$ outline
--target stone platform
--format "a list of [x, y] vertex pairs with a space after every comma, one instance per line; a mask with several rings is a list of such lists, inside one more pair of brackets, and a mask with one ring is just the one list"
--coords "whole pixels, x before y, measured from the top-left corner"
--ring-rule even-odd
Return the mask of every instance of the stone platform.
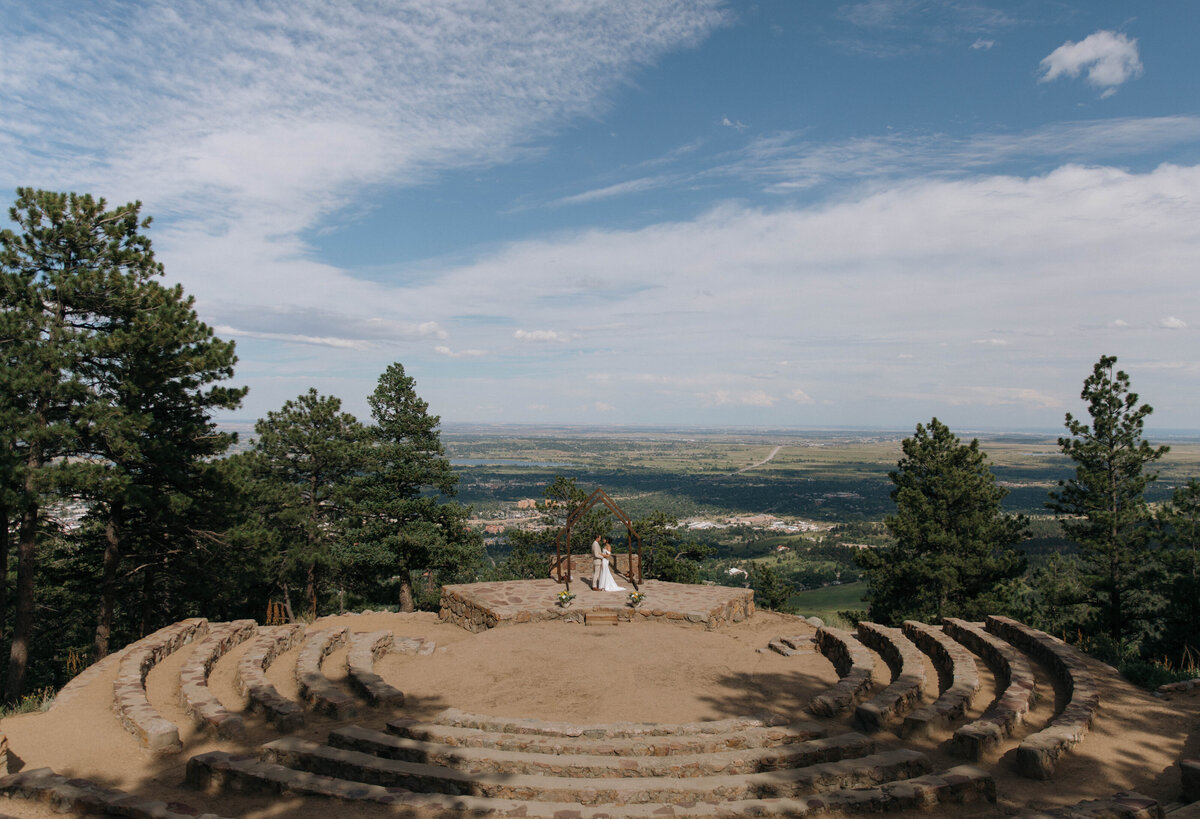
[[651, 580], [643, 581], [640, 589], [645, 595], [644, 601], [636, 610], [627, 604], [628, 592], [597, 592], [578, 582], [573, 584], [576, 597], [570, 607], [557, 606], [557, 595], [564, 585], [551, 579], [449, 585], [443, 586], [439, 618], [474, 632], [480, 632], [494, 627], [553, 620], [582, 623], [588, 613], [615, 613], [619, 621], [661, 620], [713, 630], [731, 622], [739, 622], [754, 614], [753, 589], [681, 584]]

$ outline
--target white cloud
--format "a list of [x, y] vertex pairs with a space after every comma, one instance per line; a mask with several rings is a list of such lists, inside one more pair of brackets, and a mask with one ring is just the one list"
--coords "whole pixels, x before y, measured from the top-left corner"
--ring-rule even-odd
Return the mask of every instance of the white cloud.
[[1184, 329], [1188, 327], [1188, 324], [1184, 321], [1174, 316], [1170, 316], [1160, 320], [1158, 323], [1161, 328], [1168, 329]]
[[555, 342], [564, 343], [572, 341], [577, 337], [575, 334], [551, 330], [536, 330], [528, 331], [523, 329], [519, 329], [513, 333], [513, 338], [520, 341], [537, 342]]
[[770, 407], [775, 404], [775, 400], [762, 390], [717, 390], [717, 391], [700, 396], [703, 401], [711, 405], [722, 406], [737, 406]]
[[994, 47], [996, 41], [989, 39], [979, 38], [972, 43], [970, 47], [973, 50], [989, 50]]
[[467, 349], [455, 351], [446, 346], [439, 345], [434, 348], [434, 352], [440, 355], [451, 358], [466, 358], [481, 357], [489, 355], [488, 351], [479, 349]]
[[1086, 69], [1088, 83], [1103, 90], [1102, 96], [1108, 96], [1115, 92], [1120, 85], [1142, 73], [1143, 67], [1139, 57], [1136, 39], [1131, 39], [1123, 34], [1101, 29], [1079, 42], [1067, 41], [1042, 60], [1040, 66], [1043, 72], [1040, 82], [1049, 82], [1063, 76], [1076, 78]]
[[976, 339], [972, 341], [972, 344], [990, 346], [1004, 346], [1008, 344], [1008, 340], [1000, 338], [986, 338], [984, 339]]
[[1130, 324], [1126, 321], [1122, 319], [1116, 319], [1112, 321], [1106, 326], [1111, 328], [1118, 329], [1122, 329], [1130, 327]]
[[257, 339], [335, 348], [339, 349], [366, 350], [369, 345], [362, 340], [331, 337], [321, 337], [298, 334], [259, 332], [241, 329], [226, 325], [220, 325], [213, 328], [215, 334], [224, 337]]
[[786, 396], [792, 401], [801, 404], [814, 404], [815, 402], [803, 389], [795, 388]]
[[745, 130], [748, 126], [737, 120], [731, 120], [728, 116], [724, 116], [721, 122], [721, 126], [733, 128], [738, 131]]
[[616, 407], [608, 402], [598, 401], [594, 405], [594, 410], [603, 413], [607, 413], [615, 411]]

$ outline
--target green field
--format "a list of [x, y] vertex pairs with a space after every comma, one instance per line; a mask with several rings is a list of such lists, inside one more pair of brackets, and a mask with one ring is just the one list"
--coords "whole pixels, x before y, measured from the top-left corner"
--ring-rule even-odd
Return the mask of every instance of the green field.
[[866, 605], [863, 598], [867, 590], [865, 582], [857, 582], [842, 585], [830, 586], [798, 593], [789, 598], [789, 605], [795, 608], [798, 613], [804, 616], [817, 616], [829, 624], [836, 620], [838, 611], [846, 610], [865, 609]]

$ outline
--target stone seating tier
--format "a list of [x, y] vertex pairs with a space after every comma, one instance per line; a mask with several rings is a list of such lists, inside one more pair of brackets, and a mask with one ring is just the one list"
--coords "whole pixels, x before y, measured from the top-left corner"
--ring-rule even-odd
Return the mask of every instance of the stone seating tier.
[[138, 739], [143, 748], [154, 753], [180, 753], [182, 749], [177, 726], [167, 720], [150, 704], [146, 694], [145, 681], [150, 670], [159, 662], [185, 644], [205, 635], [208, 629], [208, 621], [203, 618], [193, 618], [165, 627], [138, 641], [125, 652], [113, 683], [114, 710], [123, 726]]
[[857, 729], [869, 732], [877, 731], [897, 721], [910, 711], [920, 702], [925, 679], [924, 665], [921, 652], [900, 630], [872, 623], [859, 623], [858, 635], [861, 642], [878, 653], [888, 665], [892, 673], [892, 681], [884, 690], [857, 706], [852, 723]]
[[822, 627], [817, 630], [816, 642], [819, 651], [834, 664], [840, 677], [839, 681], [827, 691], [814, 697], [808, 704], [808, 710], [818, 716], [829, 717], [845, 712], [868, 697], [872, 684], [872, 675], [875, 662], [872, 653], [848, 632], [830, 627]]
[[977, 666], [972, 655], [962, 644], [954, 640], [939, 628], [915, 621], [903, 622], [903, 629], [909, 638], [930, 657], [941, 678], [949, 682], [934, 702], [917, 709], [905, 717], [901, 732], [903, 737], [926, 734], [931, 727], [946, 728], [963, 718], [981, 684]]
[[265, 675], [265, 671], [279, 655], [301, 643], [305, 632], [304, 626], [299, 623], [281, 626], [261, 628], [259, 635], [240, 661], [235, 678], [235, 683], [242, 694], [248, 697], [250, 711], [262, 711], [267, 719], [276, 729], [285, 733], [299, 729], [305, 724], [305, 714], [300, 704], [283, 697]]
[[1017, 768], [1023, 775], [1038, 779], [1051, 778], [1061, 755], [1083, 740], [1100, 705], [1099, 690], [1081, 652], [1055, 637], [1006, 617], [988, 616], [987, 629], [1032, 655], [1048, 668], [1067, 691], [1068, 701], [1045, 729], [1025, 738], [1017, 748]]
[[988, 633], [980, 625], [953, 618], [946, 618], [943, 625], [946, 633], [982, 657], [995, 674], [997, 682], [997, 695], [979, 719], [956, 729], [950, 751], [972, 761], [978, 761], [986, 754], [996, 749], [1023, 721], [1025, 716], [1036, 701], [1037, 693], [1032, 669], [1027, 658], [1011, 644]]

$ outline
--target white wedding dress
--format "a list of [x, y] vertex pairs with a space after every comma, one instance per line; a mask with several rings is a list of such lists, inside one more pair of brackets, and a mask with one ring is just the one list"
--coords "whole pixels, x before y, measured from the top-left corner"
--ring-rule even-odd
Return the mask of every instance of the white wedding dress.
[[602, 565], [600, 574], [598, 590], [602, 591], [611, 592], [624, 591], [625, 589], [617, 584], [610, 569], [610, 559], [605, 559]]

